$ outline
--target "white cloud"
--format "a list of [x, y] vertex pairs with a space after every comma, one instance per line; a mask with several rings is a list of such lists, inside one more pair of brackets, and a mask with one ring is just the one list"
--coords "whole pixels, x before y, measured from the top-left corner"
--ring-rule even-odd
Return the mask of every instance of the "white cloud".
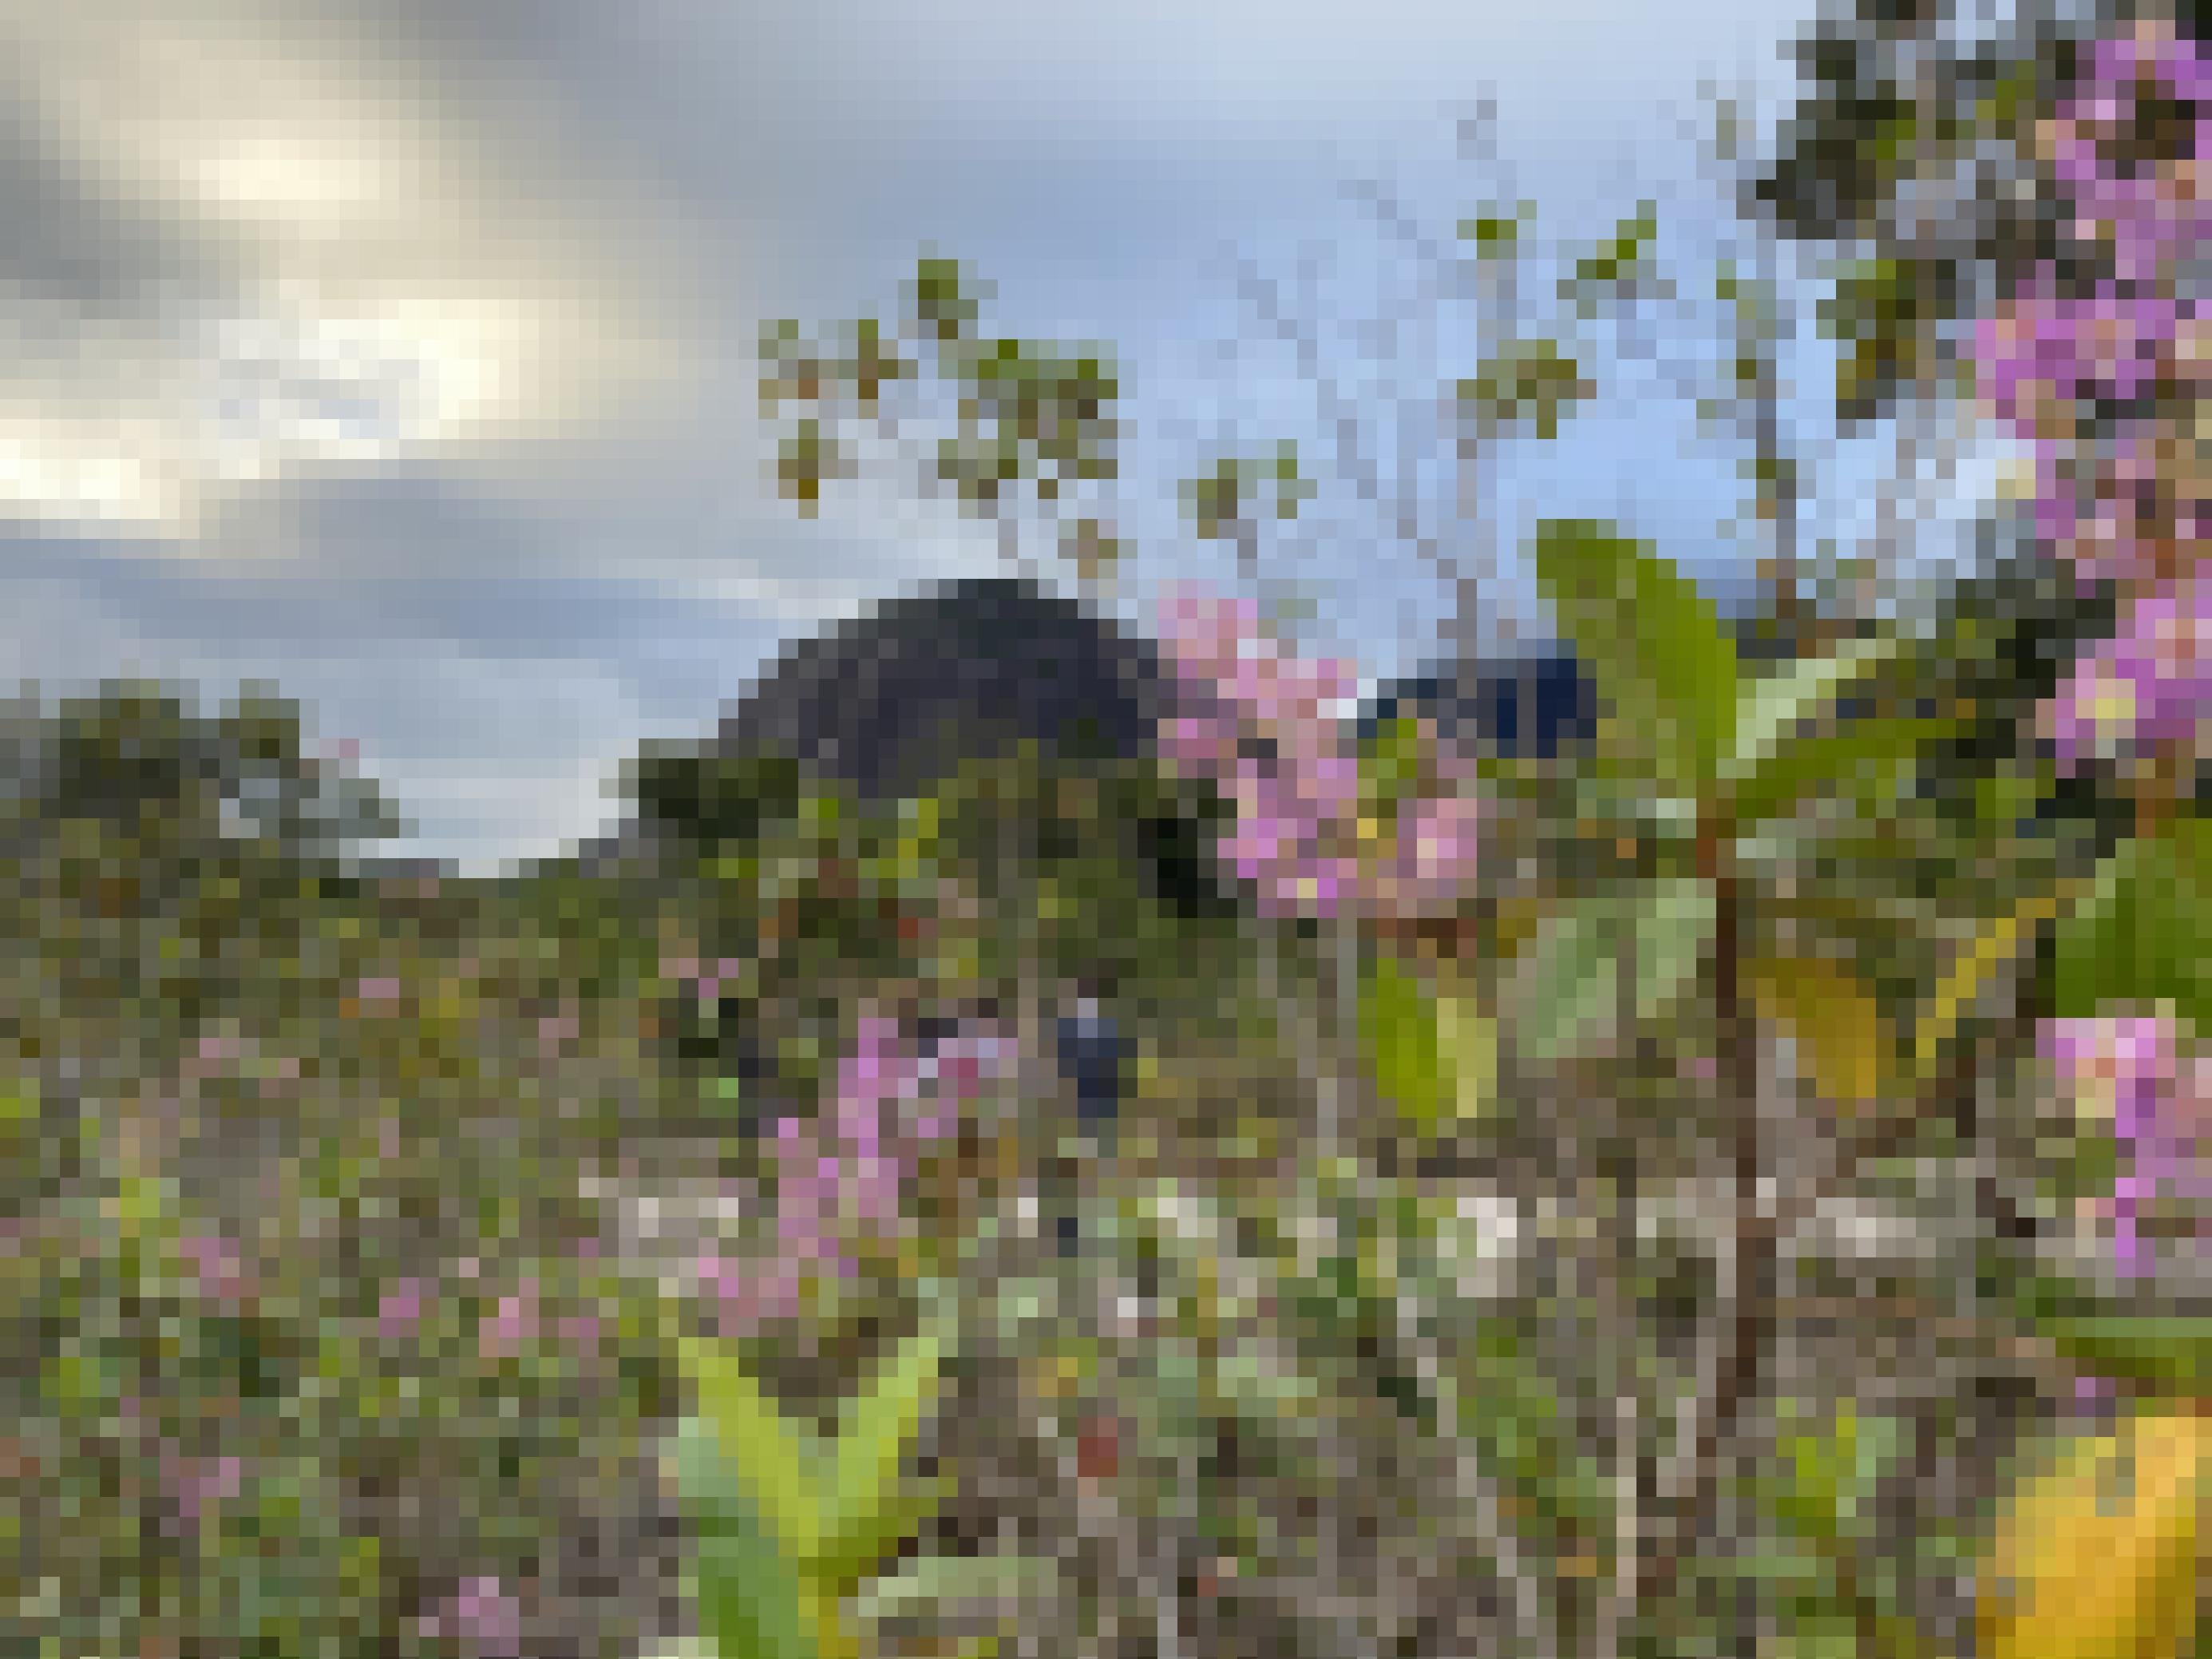
[[471, 106], [361, 28], [239, 6], [82, 1], [67, 7], [21, 9], [0, 24], [8, 91], [28, 113], [0, 161], [16, 194], [48, 201], [76, 196], [83, 254], [107, 269], [74, 297], [119, 295], [129, 314], [57, 316], [0, 263], [0, 334], [72, 337], [75, 350], [11, 356], [0, 380], [0, 514], [190, 538], [223, 492], [301, 472], [445, 455], [491, 466], [529, 443], [583, 432], [635, 412], [639, 394], [672, 389], [687, 356], [671, 338], [681, 322], [668, 281], [681, 264], [644, 218], [576, 179], [553, 193], [536, 173], [559, 147], [517, 125], [489, 67]]

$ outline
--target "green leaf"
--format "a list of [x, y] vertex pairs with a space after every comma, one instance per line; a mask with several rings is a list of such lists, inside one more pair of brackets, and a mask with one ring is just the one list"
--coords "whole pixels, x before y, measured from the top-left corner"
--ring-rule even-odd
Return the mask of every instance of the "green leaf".
[[1695, 975], [1715, 925], [1717, 910], [1709, 883], [1686, 876], [1643, 884], [1627, 898], [1608, 895], [1585, 899], [1542, 919], [1534, 942], [1522, 954], [1506, 994], [1514, 1030], [1530, 1057], [1547, 1064], [1617, 1041], [1623, 942], [1632, 927], [1635, 945], [1635, 1012], [1640, 1021], [1662, 1018]]
[[1636, 916], [1636, 1003], [1638, 1018], [1648, 1020], [1662, 1018], [1695, 975], [1717, 925], [1717, 908], [1711, 884], [1694, 876], [1661, 879], [1646, 884], [1638, 898]]
[[817, 1553], [822, 1533], [821, 1448], [817, 1436], [787, 1420], [732, 1352], [696, 1339], [683, 1340], [682, 1365], [696, 1380], [701, 1411], [721, 1455], [755, 1510], [765, 1522], [780, 1547], [795, 1561], [810, 1562]]
[[1387, 952], [1376, 952], [1366, 963], [1360, 989], [1360, 1025], [1373, 1082], [1379, 1094], [1415, 1129], [1430, 1133], [1455, 1109], [1454, 1083], [1442, 1049], [1436, 1000], [1431, 988]]
[[2212, 1321], [2184, 1316], [2115, 1316], [2046, 1318], [2036, 1328], [2067, 1357], [2105, 1374], [2125, 1377], [2166, 1394], [2194, 1395], [2212, 1389]]
[[1721, 768], [1720, 777], [1754, 795], [1794, 795], [1820, 775], [1790, 764], [1832, 711], [1837, 691], [1898, 654], [1899, 641], [1894, 635], [1850, 641], [1831, 655], [1794, 662], [1773, 675], [1749, 681], [1742, 690], [1730, 751]]
[[855, 1598], [854, 1611], [864, 1620], [932, 1615], [950, 1620], [975, 1616], [1011, 1616], [1049, 1592], [1058, 1576], [1058, 1564], [1048, 1559], [1007, 1555], [973, 1557], [927, 1556], [907, 1563], [872, 1582]]
[[865, 1576], [916, 1519], [917, 1498], [902, 1480], [902, 1467], [923, 1416], [940, 1385], [943, 1342], [936, 1334], [925, 1330], [907, 1340], [863, 1391], [847, 1401], [842, 1410], [841, 1431], [830, 1455], [827, 1505], [822, 1516], [822, 1534], [811, 1565], [822, 1580], [840, 1589], [848, 1589]]
[[819, 1659], [818, 1644], [813, 1638], [805, 1589], [797, 1567], [769, 1533], [704, 1424], [687, 1419], [678, 1431], [672, 1457], [681, 1492], [695, 1519], [699, 1537], [698, 1589], [700, 1625], [717, 1659]]
[[1731, 792], [1732, 816], [1738, 830], [1794, 811], [1802, 800], [1814, 795], [1854, 803], [1862, 811], [1873, 811], [1910, 786], [1911, 769], [1923, 746], [1957, 732], [1964, 723], [1953, 715], [1926, 716], [1884, 715], [1856, 720], [1840, 726], [1797, 736], [1777, 764], [1748, 776]]
[[1457, 382], [1456, 398], [1480, 435], [1490, 438], [1531, 428], [1538, 437], [1547, 440], [1556, 437], [1561, 415], [1595, 397], [1596, 388], [1574, 358], [1562, 352], [1554, 340], [1542, 338], [1510, 343], [1480, 364], [1477, 374]]
[[1611, 1041], [1617, 1012], [1617, 969], [1620, 917], [1616, 901], [1585, 900], [1547, 915], [1540, 923], [1535, 940], [1520, 956], [1509, 992], [1512, 1027], [1525, 1049], [1540, 1063], [1551, 1063]]
[[1643, 545], [1590, 522], [1548, 520], [1537, 532], [1534, 556], [1539, 585], [1578, 657], [1598, 678], [1601, 694], [1638, 754], [1656, 762], [1661, 780], [1676, 794], [1700, 793], [1733, 743], [1739, 696], [1739, 661], [1711, 602], [1668, 562], [1650, 555]]
[[2154, 836], [2128, 841], [2106, 862], [2093, 895], [2057, 922], [2053, 958], [2054, 1012], [2060, 1017], [2093, 1016], [2106, 1003], [2154, 1004], [2170, 1000], [2175, 1015], [2201, 1025], [2212, 1019], [2212, 955], [2203, 948], [2206, 924], [2212, 921], [2212, 827], [2194, 817], [2172, 821]]
[[2033, 895], [2012, 912], [1982, 925], [1972, 945], [1961, 952], [1921, 1009], [1914, 1027], [1914, 1066], [1921, 1080], [1931, 1079], [1946, 1044], [1978, 1004], [1997, 973], [2032, 943], [2038, 926], [2050, 921], [2065, 908], [2067, 889], [2059, 895]]

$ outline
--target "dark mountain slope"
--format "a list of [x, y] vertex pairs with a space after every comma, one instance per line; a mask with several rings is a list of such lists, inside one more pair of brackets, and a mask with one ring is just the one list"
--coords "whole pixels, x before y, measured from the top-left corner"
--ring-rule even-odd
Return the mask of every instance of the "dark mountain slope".
[[892, 798], [925, 787], [964, 761], [1005, 754], [1026, 739], [1066, 760], [1127, 758], [1148, 751], [1162, 698], [1158, 647], [1072, 600], [1054, 597], [1024, 580], [985, 579], [949, 582], [895, 599], [818, 636], [795, 641], [763, 673], [755, 690], [723, 720], [712, 748], [721, 758], [778, 755], [870, 800]]

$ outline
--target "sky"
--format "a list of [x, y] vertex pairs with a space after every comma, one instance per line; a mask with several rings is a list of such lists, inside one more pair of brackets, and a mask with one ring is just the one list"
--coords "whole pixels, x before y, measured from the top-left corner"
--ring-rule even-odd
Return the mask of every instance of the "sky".
[[[1429, 238], [1490, 202], [1534, 201], [1541, 246], [1595, 237], [1648, 196], [1666, 208], [1662, 260], [1694, 272], [1728, 234], [1694, 143], [1703, 83], [1779, 96], [1802, 0], [1560, 0], [1539, 7], [1407, 0], [1039, 6], [1031, 0], [75, 0], [0, 9], [0, 595], [15, 677], [52, 696], [129, 676], [191, 689], [210, 708], [249, 684], [297, 698], [311, 732], [381, 781], [411, 823], [403, 850], [488, 872], [571, 845], [620, 810], [609, 786], [641, 739], [699, 735], [784, 644], [922, 582], [1002, 568], [995, 536], [883, 469], [803, 521], [770, 488], [753, 351], [762, 320], [890, 315], [921, 252], [957, 257], [990, 285], [987, 328], [1107, 346], [1122, 375], [1127, 439], [1115, 522], [1134, 550], [1103, 603], [1140, 622], [1163, 580], [1237, 580], [1235, 562], [1177, 521], [1173, 483], [1220, 449], [1298, 437], [1324, 466], [1338, 453], [1308, 377], [1239, 290], [1247, 264], [1313, 332], [1319, 373], [1358, 413], [1389, 502], [1406, 498], [1453, 553], [1492, 569], [1474, 626], [1485, 642], [1543, 629], [1516, 549], [1535, 516], [1615, 517], [1717, 587], [1742, 581], [1735, 451], [1696, 422], [1686, 374], [1712, 349], [1692, 281], [1628, 333], [1589, 336], [1602, 394], [1555, 445], [1508, 447], [1485, 470], [1473, 519], [1431, 453], [1434, 392], [1479, 352], [1499, 307], [1435, 289], [1432, 266], [1346, 188], [1376, 180]], [[1389, 511], [1338, 478], [1267, 550], [1266, 592], [1311, 641], [1386, 677], [1433, 659], [1451, 607]], [[1832, 466], [1831, 526], [1849, 541], [1878, 470], [1806, 427]], [[1460, 125], [1488, 100], [1487, 153], [1462, 155]], [[1820, 379], [1816, 344], [1789, 359], [1804, 388]], [[1540, 262], [1522, 294], [1546, 317]]]

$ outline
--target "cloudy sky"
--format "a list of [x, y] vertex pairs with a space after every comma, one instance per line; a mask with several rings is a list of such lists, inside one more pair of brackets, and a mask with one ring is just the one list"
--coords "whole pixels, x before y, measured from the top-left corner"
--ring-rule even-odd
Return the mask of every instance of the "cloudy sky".
[[[1793, 0], [1555, 0], [1547, 6], [1253, 0], [1058, 7], [1024, 0], [77, 0], [0, 9], [0, 583], [15, 675], [52, 695], [130, 675], [195, 687], [211, 703], [255, 681], [297, 697], [319, 738], [350, 740], [416, 823], [415, 849], [489, 868], [591, 834], [611, 807], [603, 785], [641, 738], [698, 732], [782, 642], [905, 586], [996, 564], [994, 538], [884, 476], [801, 523], [765, 483], [751, 351], [763, 318], [885, 315], [925, 246], [962, 258], [994, 286], [987, 326], [1112, 346], [1132, 431], [1118, 523], [1138, 549], [1113, 602], [1136, 613], [1164, 574], [1233, 580], [1233, 564], [1177, 528], [1172, 483], [1219, 444], [1320, 433], [1314, 386], [1239, 294], [1243, 260], [1313, 325], [1322, 374], [1381, 435], [1378, 469], [1449, 543], [1502, 561], [1485, 629], [1528, 610], [1510, 549], [1535, 513], [1619, 517], [1717, 580], [1741, 560], [1722, 532], [1735, 504], [1734, 452], [1696, 427], [1679, 375], [1699, 347], [1693, 307], [1604, 341], [1627, 363], [1568, 442], [1501, 457], [1472, 526], [1422, 459], [1424, 398], [1480, 340], [1465, 306], [1425, 290], [1420, 257], [1343, 186], [1380, 179], [1430, 236], [1489, 200], [1534, 199], [1543, 235], [1595, 235], [1648, 195], [1665, 201], [1685, 270], [1720, 246], [1692, 140], [1701, 82], [1780, 90], [1779, 42], [1805, 15]], [[1339, 487], [1269, 562], [1320, 638], [1390, 673], [1436, 649], [1440, 593], [1384, 510]], [[1492, 159], [1461, 155], [1458, 122], [1494, 98]]]

